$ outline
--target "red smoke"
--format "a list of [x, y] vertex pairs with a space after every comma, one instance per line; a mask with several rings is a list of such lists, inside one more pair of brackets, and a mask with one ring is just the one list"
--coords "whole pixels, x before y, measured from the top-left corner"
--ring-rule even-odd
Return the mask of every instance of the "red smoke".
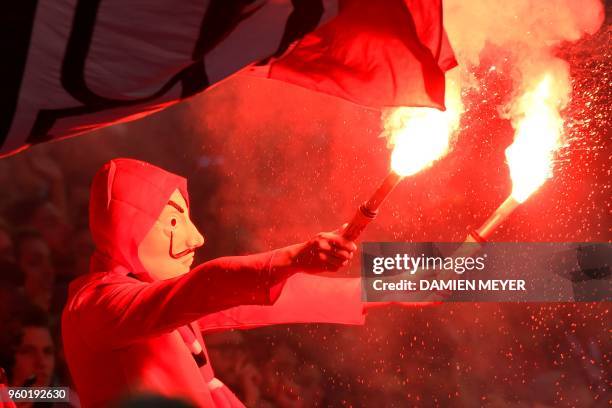
[[[333, 229], [348, 219], [359, 202], [365, 199], [388, 170], [389, 158], [385, 140], [379, 138], [381, 125], [379, 113], [330, 97], [287, 85], [244, 77], [236, 77], [192, 103], [192, 117], [207, 146], [222, 157], [224, 183], [216, 202], [223, 224], [238, 226], [250, 242], [249, 249], [278, 245], [302, 238], [323, 229]], [[385, 204], [378, 219], [367, 230], [364, 240], [462, 240], [466, 226], [478, 224], [510, 191], [510, 183], [502, 152], [512, 141], [511, 123], [506, 120], [522, 113], [512, 109], [512, 102], [548, 69], [568, 75], [567, 63], [555, 56], [560, 46], [597, 30], [603, 19], [603, 7], [599, 1], [564, 1], [537, 3], [526, 1], [500, 2], [450, 0], [445, 3], [445, 24], [459, 60], [466, 111], [458, 134], [456, 150], [431, 169], [404, 181]], [[510, 233], [500, 232], [495, 239], [518, 240], [540, 240], [534, 229], [509, 226]], [[541, 197], [524, 207], [551, 208], [551, 198]], [[526, 208], [523, 216], [542, 218], [537, 210]], [[570, 231], [573, 226], [566, 224], [562, 230]]]

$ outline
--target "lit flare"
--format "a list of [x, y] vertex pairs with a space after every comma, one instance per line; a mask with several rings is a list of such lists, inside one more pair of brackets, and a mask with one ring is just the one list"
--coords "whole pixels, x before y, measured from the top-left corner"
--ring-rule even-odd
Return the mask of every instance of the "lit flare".
[[563, 128], [563, 121], [560, 115], [561, 111], [569, 94], [566, 77], [556, 77], [551, 73], [545, 73], [533, 88], [528, 90], [516, 101], [513, 111], [517, 118], [513, 123], [515, 130], [514, 142], [506, 150], [506, 156], [513, 185], [511, 194], [479, 228], [470, 232], [466, 242], [484, 242], [507, 217], [522, 203], [526, 200], [552, 176], [552, 169], [556, 152], [562, 144]]
[[451, 145], [451, 139], [458, 127], [460, 116], [463, 110], [460, 88], [457, 81], [447, 79], [445, 99], [447, 111], [440, 111], [433, 108], [403, 107], [388, 109], [383, 112], [383, 136], [388, 137], [389, 145], [394, 147], [391, 158], [391, 170], [368, 201], [361, 205], [344, 231], [343, 236], [350, 240], [355, 240], [365, 228], [375, 217], [381, 204], [403, 177], [413, 175], [430, 166], [436, 161], [447, 154]]
[[399, 175], [404, 176], [413, 175], [430, 166], [435, 162], [446, 155], [450, 149], [452, 137], [459, 126], [459, 120], [463, 109], [460, 88], [456, 80], [448, 79], [445, 96], [446, 110], [442, 111], [433, 108], [413, 107], [401, 107], [387, 110], [383, 115], [384, 125], [383, 135], [388, 137], [389, 145], [394, 147], [391, 157], [391, 169]]
[[506, 156], [513, 185], [511, 196], [521, 204], [528, 198], [552, 176], [552, 167], [555, 153], [561, 144], [563, 132], [563, 121], [560, 115], [560, 97], [555, 92], [557, 87], [552, 74], [546, 74], [534, 89], [526, 92], [517, 102], [517, 111], [522, 112], [522, 116], [515, 124], [516, 131], [514, 141], [506, 150]]

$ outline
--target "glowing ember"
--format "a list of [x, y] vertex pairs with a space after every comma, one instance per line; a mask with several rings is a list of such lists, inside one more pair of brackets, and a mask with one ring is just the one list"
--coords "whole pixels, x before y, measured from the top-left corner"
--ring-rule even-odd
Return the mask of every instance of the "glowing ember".
[[390, 109], [383, 113], [384, 129], [383, 135], [389, 138], [389, 142], [394, 148], [391, 159], [391, 167], [393, 171], [402, 176], [408, 176], [416, 173], [431, 165], [446, 154], [449, 150], [451, 136], [458, 127], [459, 119], [463, 109], [458, 81], [447, 78], [445, 98], [447, 111], [442, 111], [432, 108], [403, 107]]
[[563, 121], [560, 116], [559, 111], [566, 96], [565, 87], [555, 81], [554, 77], [550, 73], [545, 75], [533, 89], [528, 91], [517, 101], [516, 110], [522, 116], [513, 124], [516, 130], [513, 144], [506, 149], [506, 156], [513, 185], [512, 197], [519, 202], [523, 202], [545, 182], [552, 174], [552, 167], [555, 151], [560, 147], [563, 128]]

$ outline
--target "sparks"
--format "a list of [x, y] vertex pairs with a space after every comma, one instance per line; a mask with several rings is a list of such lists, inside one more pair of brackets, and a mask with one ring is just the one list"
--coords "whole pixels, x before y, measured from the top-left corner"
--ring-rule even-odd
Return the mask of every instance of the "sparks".
[[522, 203], [552, 176], [552, 166], [555, 153], [561, 144], [563, 132], [563, 121], [559, 112], [562, 106], [561, 97], [556, 92], [559, 86], [551, 74], [546, 74], [533, 89], [526, 92], [518, 101], [517, 110], [523, 114], [514, 126], [516, 130], [514, 141], [506, 150], [506, 156], [513, 185], [512, 196], [518, 202]]

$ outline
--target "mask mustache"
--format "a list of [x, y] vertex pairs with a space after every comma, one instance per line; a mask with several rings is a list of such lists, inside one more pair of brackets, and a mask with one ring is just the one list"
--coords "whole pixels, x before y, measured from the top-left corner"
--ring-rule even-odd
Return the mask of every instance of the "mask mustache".
[[191, 253], [195, 252], [195, 248], [189, 248], [177, 253], [173, 253], [173, 232], [171, 231], [170, 241], [169, 252], [169, 256], [174, 259], [179, 259]]

